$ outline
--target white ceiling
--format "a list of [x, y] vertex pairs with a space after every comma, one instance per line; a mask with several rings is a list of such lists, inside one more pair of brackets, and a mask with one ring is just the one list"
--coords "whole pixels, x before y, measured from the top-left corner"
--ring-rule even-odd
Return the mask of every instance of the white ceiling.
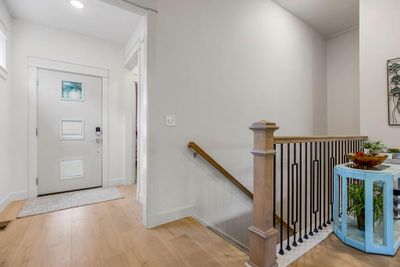
[[48, 26], [66, 30], [110, 41], [119, 44], [124, 44], [128, 39], [140, 20], [140, 16], [133, 13], [105, 3], [98, 0], [80, 0], [85, 6], [84, 10], [72, 7], [69, 0], [3, 0], [14, 18], [25, 20]]
[[272, 0], [305, 22], [326, 37], [328, 37], [355, 27], [359, 26], [359, 0]]

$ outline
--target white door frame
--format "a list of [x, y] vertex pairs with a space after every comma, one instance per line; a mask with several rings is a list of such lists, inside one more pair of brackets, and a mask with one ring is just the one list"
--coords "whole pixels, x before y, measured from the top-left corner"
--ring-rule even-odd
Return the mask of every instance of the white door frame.
[[28, 57], [29, 85], [29, 98], [28, 119], [29, 123], [28, 152], [28, 197], [31, 198], [38, 196], [37, 176], [38, 178], [38, 142], [36, 133], [37, 129], [37, 100], [38, 78], [38, 70], [41, 69], [88, 75], [98, 77], [102, 79], [102, 127], [103, 131], [102, 156], [102, 185], [106, 186], [109, 179], [109, 96], [109, 70], [105, 68], [85, 65], [49, 59], [34, 57]]

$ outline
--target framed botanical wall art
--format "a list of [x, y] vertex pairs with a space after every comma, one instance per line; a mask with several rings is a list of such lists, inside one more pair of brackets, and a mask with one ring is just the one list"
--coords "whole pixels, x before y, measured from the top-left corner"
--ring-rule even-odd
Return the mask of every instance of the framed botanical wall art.
[[394, 59], [388, 60], [387, 66], [388, 80], [388, 108], [389, 126], [400, 126], [400, 58], [396, 58]]
[[61, 99], [63, 100], [78, 101], [84, 101], [84, 95], [82, 83], [76, 82], [66, 81], [62, 81]]

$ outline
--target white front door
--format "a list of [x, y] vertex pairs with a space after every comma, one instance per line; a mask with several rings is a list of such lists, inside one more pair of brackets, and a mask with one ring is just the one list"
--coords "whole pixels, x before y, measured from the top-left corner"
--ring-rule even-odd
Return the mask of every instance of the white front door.
[[98, 77], [55, 71], [38, 69], [38, 133], [38, 195], [102, 186], [102, 139], [101, 135], [102, 129], [102, 79]]

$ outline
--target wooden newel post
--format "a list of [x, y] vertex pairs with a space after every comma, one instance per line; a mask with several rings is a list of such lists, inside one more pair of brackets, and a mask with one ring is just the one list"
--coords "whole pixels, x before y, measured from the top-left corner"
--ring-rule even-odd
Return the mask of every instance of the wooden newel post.
[[254, 175], [253, 186], [254, 190], [253, 209], [253, 226], [249, 227], [250, 235], [250, 243], [249, 260], [245, 266], [264, 267], [268, 267], [277, 266], [276, 257], [277, 231], [273, 226], [273, 220], [274, 216], [273, 211], [273, 161], [275, 153], [274, 146], [274, 133], [279, 127], [274, 123], [263, 121], [253, 123], [250, 128], [254, 133], [254, 149], [252, 153], [254, 156]]

